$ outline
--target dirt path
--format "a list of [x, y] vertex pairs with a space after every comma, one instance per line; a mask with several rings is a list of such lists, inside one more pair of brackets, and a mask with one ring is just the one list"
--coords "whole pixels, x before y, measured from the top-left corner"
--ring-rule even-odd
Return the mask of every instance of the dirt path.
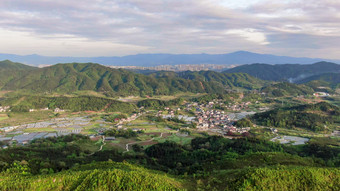
[[104, 145], [106, 144], [105, 141], [105, 136], [102, 136], [102, 143], [103, 143], [98, 150], [99, 151], [96, 151], [92, 153], [91, 153], [87, 156], [90, 156], [96, 153], [97, 152], [101, 151], [102, 150]]
[[204, 91], [205, 89], [205, 88], [202, 82], [200, 80], [200, 84], [203, 89]]
[[[127, 152], [129, 152], [129, 145], [133, 144], [140, 143], [150, 142], [154, 140], [156, 138], [152, 138], [152, 139], [144, 141], [139, 141], [126, 144], [126, 151], [124, 151], [124, 153]], [[163, 135], [163, 134], [162, 132], [159, 137], [160, 139]]]
[[101, 111], [102, 112], [104, 112], [108, 107], [112, 105], [112, 103], [108, 103], [108, 105], [107, 103]]
[[26, 99], [26, 96], [22, 97], [17, 101], [17, 102], [12, 105], [16, 106], [17, 105]]

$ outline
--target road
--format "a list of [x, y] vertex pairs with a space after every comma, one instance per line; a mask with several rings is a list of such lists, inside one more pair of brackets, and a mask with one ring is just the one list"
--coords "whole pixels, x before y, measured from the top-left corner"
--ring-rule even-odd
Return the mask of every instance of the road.
[[105, 141], [105, 136], [102, 136], [102, 143], [103, 143], [98, 150], [99, 151], [96, 151], [92, 153], [91, 153], [87, 156], [90, 156], [97, 152], [101, 151], [102, 150], [104, 145], [106, 144]]
[[[141, 143], [150, 142], [154, 140], [156, 138], [152, 138], [152, 139], [145, 141], [139, 141], [126, 144], [126, 151], [124, 151], [124, 153], [127, 152], [129, 152], [129, 145], [136, 144], [137, 143]], [[163, 134], [162, 132], [159, 137], [160, 139], [163, 135]]]

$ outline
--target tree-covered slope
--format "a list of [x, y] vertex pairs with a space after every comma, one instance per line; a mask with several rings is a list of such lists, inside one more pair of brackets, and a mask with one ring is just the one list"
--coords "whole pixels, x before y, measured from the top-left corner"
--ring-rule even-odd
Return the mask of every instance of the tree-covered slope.
[[181, 77], [185, 79], [198, 80], [208, 82], [220, 83], [229, 88], [242, 87], [246, 89], [254, 89], [262, 87], [265, 83], [265, 82], [256, 78], [245, 73], [222, 73], [211, 71], [206, 71], [192, 72], [188, 71], [186, 72], [182, 72], [178, 74], [180, 78]]
[[23, 172], [23, 168], [27, 168], [24, 164], [20, 164], [0, 174], [0, 190], [58, 190], [62, 191], [73, 190], [113, 190], [111, 191], [120, 190], [182, 190], [183, 188], [182, 183], [175, 179], [169, 177], [164, 173], [150, 170], [127, 163], [107, 162], [100, 162], [77, 167], [69, 170], [54, 174], [46, 175], [31, 175]]
[[274, 190], [286, 190], [288, 191], [303, 190], [317, 191], [322, 190], [327, 191], [340, 190], [340, 170], [337, 168], [327, 168], [305, 167], [294, 167], [276, 166], [278, 167], [256, 168], [252, 168], [240, 170], [224, 171], [217, 172], [205, 181], [200, 182], [199, 188], [203, 190], [234, 190], [251, 191]]
[[292, 64], [275, 65], [263, 64], [256, 64], [244, 65], [230, 69], [225, 71], [227, 73], [246, 73], [255, 77], [265, 80], [269, 80], [278, 81], [285, 80], [293, 82], [315, 75], [319, 74], [332, 72], [336, 72], [340, 71], [340, 65], [334, 63], [326, 62], [319, 62], [317, 63], [308, 65]]
[[122, 102], [110, 99], [90, 96], [70, 97], [54, 97], [32, 96], [20, 96], [6, 99], [0, 101], [0, 105], [10, 105], [13, 112], [27, 112], [31, 109], [37, 109], [46, 108], [53, 109], [58, 108], [66, 110], [75, 111], [97, 111], [118, 112], [124, 112], [129, 113], [133, 111], [137, 108], [136, 105], [130, 103]]
[[268, 126], [272, 126], [286, 128], [292, 128], [297, 127], [304, 128], [315, 131], [322, 131], [327, 129], [335, 124], [340, 124], [340, 108], [334, 105], [332, 105], [326, 102], [319, 102], [321, 103], [303, 105], [290, 107], [274, 109], [266, 112], [260, 113], [256, 113], [251, 119], [256, 123], [260, 125]]
[[18, 63], [12, 62], [8, 60], [3, 60], [5, 61], [0, 61], [0, 89], [12, 80], [16, 79], [21, 76], [33, 70], [38, 69], [38, 68], [33, 67], [26, 65]]
[[313, 94], [314, 90], [310, 87], [305, 85], [299, 85], [286, 82], [281, 82], [279, 83], [270, 85], [263, 88], [260, 90], [270, 96], [280, 97], [281, 96], [289, 96], [306, 95], [310, 94], [309, 95]]
[[3, 60], [5, 61], [0, 61], [0, 70], [3, 69], [36, 69], [36, 67], [29, 66], [24, 64], [19, 63], [10, 61], [11, 60]]
[[315, 75], [301, 80], [297, 81], [297, 83], [310, 85], [310, 86], [314, 88], [314, 87], [317, 88], [317, 86], [315, 85], [319, 84], [319, 88], [321, 86], [332, 87], [330, 88], [335, 88], [339, 87], [340, 83], [340, 73], [324, 73], [326, 74]]
[[73, 63], [71, 64], [59, 64], [49, 67], [32, 70], [18, 75], [6, 75], [5, 72], [3, 77], [10, 80], [3, 81], [1, 90], [22, 90], [38, 92], [72, 92], [82, 90], [89, 90], [102, 92], [108, 95], [165, 95], [181, 92], [208, 93], [224, 93], [226, 88], [232, 88], [237, 87], [249, 89], [261, 85], [263, 82], [244, 74], [221, 74], [214, 72], [208, 75], [197, 73], [196, 76], [207, 76], [205, 77], [199, 77], [192, 79], [184, 75], [181, 77], [176, 74], [170, 75], [148, 75], [138, 74], [122, 69], [113, 69], [97, 64], [87, 63], [85, 64]]

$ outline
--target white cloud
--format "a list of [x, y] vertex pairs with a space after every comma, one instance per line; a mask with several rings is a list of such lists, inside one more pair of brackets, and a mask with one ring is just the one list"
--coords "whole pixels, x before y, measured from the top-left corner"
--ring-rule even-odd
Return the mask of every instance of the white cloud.
[[0, 47], [0, 52], [5, 53], [22, 54], [22, 55], [39, 53], [40, 54], [50, 56], [87, 56], [110, 55], [114, 54], [117, 55], [124, 55], [128, 52], [134, 53], [148, 51], [149, 47], [115, 43], [107, 41], [96, 41], [78, 37], [71, 35], [66, 34], [62, 35], [52, 35], [36, 36], [28, 32], [22, 32], [12, 31], [0, 29], [0, 44], [4, 45]]
[[[325, 49], [340, 52], [340, 48], [336, 44], [340, 44], [339, 37], [340, 23], [340, 1], [332, 0], [312, 0], [308, 1], [296, 0], [275, 1], [263, 0], [184, 0], [155, 0], [151, 1], [139, 0], [117, 0], [113, 1], [97, 0], [70, 1], [66, 0], [0, 0], [0, 42], [6, 45], [0, 48], [0, 52], [5, 52], [25, 54], [65, 55], [84, 56], [92, 55], [101, 56], [112, 56], [128, 54], [161, 52], [170, 53], [221, 53], [242, 50], [254, 51], [262, 53], [273, 53], [280, 51], [280, 55], [292, 55], [291, 47], [298, 41], [302, 56], [309, 56], [307, 52], [313, 52], [314, 56], [323, 57], [336, 54], [331, 52], [327, 55], [323, 55]], [[309, 42], [314, 42], [313, 47], [317, 47], [320, 53], [318, 54], [315, 48], [311, 51]]]
[[226, 34], [235, 35], [237, 35], [241, 37], [246, 39], [246, 40], [262, 45], [264, 45], [271, 44], [267, 41], [266, 36], [264, 33], [258, 31], [258, 30], [250, 28], [245, 28], [247, 29], [234, 29], [226, 31]]

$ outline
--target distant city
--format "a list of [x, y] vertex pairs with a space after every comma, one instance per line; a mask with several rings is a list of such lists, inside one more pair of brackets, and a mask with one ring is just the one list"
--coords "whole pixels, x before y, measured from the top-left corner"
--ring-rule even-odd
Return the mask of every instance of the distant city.
[[240, 65], [227, 65], [207, 64], [195, 64], [197, 65], [191, 64], [186, 64], [182, 65], [161, 65], [152, 67], [132, 66], [108, 66], [111, 68], [116, 68], [114, 69], [121, 68], [125, 69], [142, 70], [146, 70], [165, 71], [197, 71], [208, 70], [221, 71], [226, 69], [233, 68]]

